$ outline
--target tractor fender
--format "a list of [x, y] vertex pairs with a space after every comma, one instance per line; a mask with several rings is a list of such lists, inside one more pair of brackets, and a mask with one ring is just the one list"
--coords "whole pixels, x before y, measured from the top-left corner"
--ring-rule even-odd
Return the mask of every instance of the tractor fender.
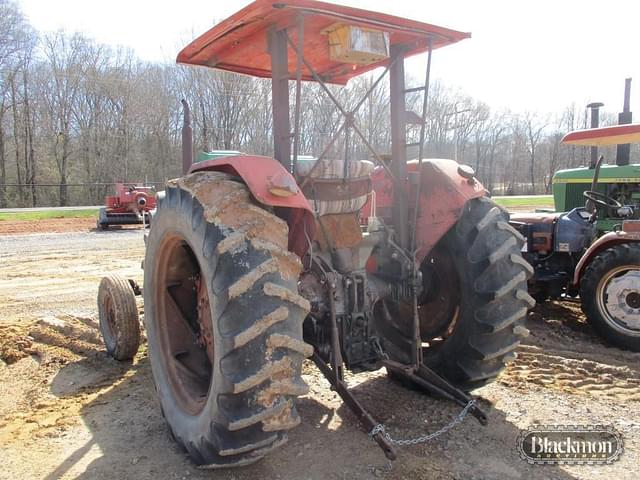
[[[294, 178], [277, 160], [269, 157], [250, 155], [238, 155], [195, 163], [190, 168], [189, 173], [204, 171], [219, 171], [240, 177], [257, 201], [266, 206], [273, 207], [275, 214], [285, 220], [289, 227], [288, 249], [301, 257], [306, 253], [310, 240], [314, 239], [315, 228], [314, 215], [307, 199], [298, 187]], [[285, 196], [275, 195], [269, 190], [274, 188], [291, 192], [296, 192]]]
[[597, 239], [586, 251], [579, 261], [574, 272], [572, 287], [578, 287], [581, 278], [584, 271], [594, 257], [605, 249], [619, 244], [635, 242], [636, 243], [640, 243], [640, 231], [629, 232], [623, 231], [617, 231], [615, 232], [610, 232]]
[[[416, 260], [420, 263], [449, 230], [456, 224], [462, 215], [466, 203], [471, 199], [486, 196], [486, 191], [482, 184], [474, 177], [469, 178], [469, 174], [462, 175], [460, 165], [455, 160], [441, 159], [422, 160], [421, 173], [421, 186], [419, 210], [416, 233]], [[407, 163], [408, 172], [416, 172], [418, 167], [418, 161], [414, 160]], [[410, 188], [409, 205], [413, 202], [415, 195], [414, 189]]]

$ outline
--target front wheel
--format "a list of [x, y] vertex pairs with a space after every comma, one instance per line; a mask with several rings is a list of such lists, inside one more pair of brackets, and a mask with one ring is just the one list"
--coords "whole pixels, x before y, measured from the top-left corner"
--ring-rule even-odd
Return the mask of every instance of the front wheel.
[[581, 280], [580, 289], [580, 296], [583, 310], [589, 322], [600, 335], [612, 344], [621, 348], [640, 352], [640, 243], [628, 243], [614, 246], [598, 253], [587, 267]]

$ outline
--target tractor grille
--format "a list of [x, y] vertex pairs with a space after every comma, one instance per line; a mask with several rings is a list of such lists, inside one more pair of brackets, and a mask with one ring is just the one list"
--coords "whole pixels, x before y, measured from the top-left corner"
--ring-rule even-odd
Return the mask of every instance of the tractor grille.
[[[568, 183], [566, 191], [566, 211], [569, 211], [574, 208], [579, 207], [584, 207], [586, 202], [583, 192], [591, 189], [591, 183]], [[598, 183], [596, 187], [596, 191], [607, 194], [609, 189], [610, 184], [602, 183]], [[597, 206], [599, 218], [604, 218], [607, 212], [605, 208]]]
[[585, 198], [584, 198], [582, 193], [590, 188], [590, 184], [584, 183], [571, 183], [567, 185], [566, 192], [566, 196], [565, 203], [567, 211], [577, 207], [584, 206], [585, 202]]

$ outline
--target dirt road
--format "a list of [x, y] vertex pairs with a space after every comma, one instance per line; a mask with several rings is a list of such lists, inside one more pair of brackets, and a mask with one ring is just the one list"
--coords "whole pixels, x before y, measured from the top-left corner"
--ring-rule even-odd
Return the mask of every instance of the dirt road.
[[[305, 366], [305, 377], [312, 390], [298, 402], [303, 424], [291, 432], [288, 444], [259, 463], [241, 470], [205, 471], [196, 469], [170, 440], [155, 398], [148, 358], [144, 346], [132, 364], [120, 364], [106, 357], [97, 328], [95, 298], [100, 277], [106, 272], [118, 272], [141, 281], [142, 235], [141, 230], [95, 233], [0, 236], [0, 394], [0, 444], [2, 448], [0, 479], [65, 478], [109, 479], [118, 478], [157, 479], [365, 479], [369, 478], [482, 479], [635, 479], [640, 458], [640, 356], [605, 346], [591, 331], [576, 305], [549, 304], [530, 314], [529, 322], [531, 333], [516, 360], [495, 383], [475, 392], [489, 411], [489, 425], [484, 428], [471, 418], [431, 443], [402, 449], [398, 460], [390, 468], [377, 446], [369, 440], [350, 411], [344, 407], [311, 363]], [[522, 429], [535, 424], [613, 424], [625, 437], [625, 452], [619, 461], [609, 466], [529, 466], [516, 453], [516, 439]], [[412, 437], [439, 429], [459, 412], [458, 406], [405, 389], [389, 380], [382, 371], [349, 378], [359, 398], [395, 437]]]

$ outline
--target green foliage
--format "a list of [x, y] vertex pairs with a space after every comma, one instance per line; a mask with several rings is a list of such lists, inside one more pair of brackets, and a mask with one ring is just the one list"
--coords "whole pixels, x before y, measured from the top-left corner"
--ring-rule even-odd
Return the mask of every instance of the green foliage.
[[493, 197], [493, 199], [497, 204], [507, 208], [512, 207], [521, 207], [544, 208], [554, 208], [553, 195], [536, 195], [534, 196], [502, 197]]
[[63, 218], [82, 218], [97, 217], [98, 212], [98, 208], [94, 209], [70, 210], [51, 210], [27, 212], [18, 212], [0, 213], [0, 221], [35, 221], [44, 219]]

